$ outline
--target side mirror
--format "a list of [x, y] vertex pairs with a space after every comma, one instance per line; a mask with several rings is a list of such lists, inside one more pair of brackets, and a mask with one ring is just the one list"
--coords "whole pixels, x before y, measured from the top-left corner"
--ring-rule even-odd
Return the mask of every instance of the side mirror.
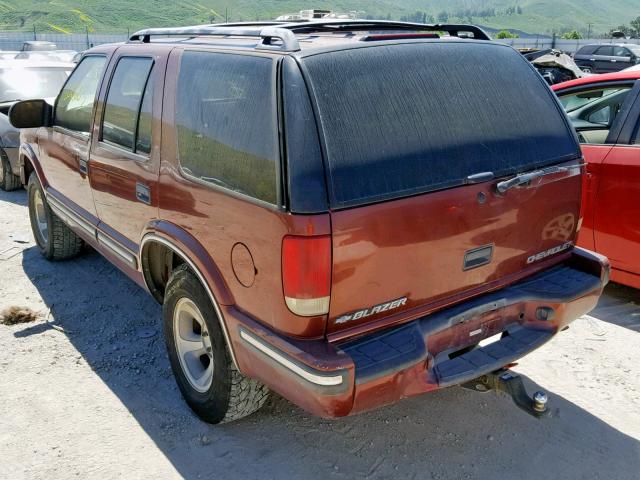
[[48, 127], [52, 125], [53, 113], [53, 107], [44, 100], [24, 100], [16, 103], [12, 105], [9, 111], [9, 122], [16, 128], [29, 128]]

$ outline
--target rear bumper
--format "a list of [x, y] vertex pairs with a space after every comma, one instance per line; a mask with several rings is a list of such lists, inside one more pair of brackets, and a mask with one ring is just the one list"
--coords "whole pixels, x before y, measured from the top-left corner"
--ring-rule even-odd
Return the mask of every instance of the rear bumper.
[[[286, 398], [315, 414], [326, 417], [339, 417], [392, 403], [406, 397], [465, 382], [503, 367], [541, 346], [572, 321], [594, 308], [609, 278], [609, 262], [602, 256], [577, 248], [567, 262], [498, 291], [483, 295], [441, 311], [393, 328], [336, 344], [323, 341], [295, 341], [275, 334], [232, 307], [226, 307], [225, 315], [240, 368], [245, 374], [261, 381]], [[502, 333], [500, 340], [481, 348], [475, 347], [479, 340]]]

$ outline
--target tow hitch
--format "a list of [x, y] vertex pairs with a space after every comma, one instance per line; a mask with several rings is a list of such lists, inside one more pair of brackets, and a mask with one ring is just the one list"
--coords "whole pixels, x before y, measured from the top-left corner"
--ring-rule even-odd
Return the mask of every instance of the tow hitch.
[[492, 390], [506, 394], [510, 396], [516, 405], [527, 413], [537, 418], [548, 416], [550, 411], [547, 406], [548, 399], [547, 394], [543, 391], [538, 391], [531, 397], [527, 392], [525, 388], [521, 377], [517, 374], [507, 369], [501, 369], [473, 380], [461, 385], [465, 388], [480, 392], [486, 392]]

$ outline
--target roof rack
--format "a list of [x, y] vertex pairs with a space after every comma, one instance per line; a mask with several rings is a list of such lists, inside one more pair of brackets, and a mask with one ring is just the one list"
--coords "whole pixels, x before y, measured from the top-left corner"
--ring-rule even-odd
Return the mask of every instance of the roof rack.
[[298, 33], [314, 33], [347, 30], [361, 28], [369, 28], [377, 31], [386, 30], [396, 30], [427, 31], [434, 32], [443, 31], [453, 36], [458, 36], [462, 32], [472, 33], [474, 39], [483, 40], [491, 40], [488, 34], [479, 27], [467, 24], [423, 24], [419, 23], [377, 20], [357, 20], [333, 19], [331, 20], [320, 20], [300, 21], [293, 23], [285, 23], [280, 25], [281, 28], [286, 28]]
[[[206, 25], [201, 26], [177, 28], [153, 28], [139, 31], [135, 33], [129, 38], [129, 42], [136, 42], [149, 43], [152, 36], [169, 37], [169, 36], [178, 37], [215, 36], [246, 37], [254, 37], [263, 39], [261, 44], [256, 47], [257, 49], [280, 50], [292, 52], [300, 50], [300, 46], [294, 33], [290, 30], [274, 26], [275, 24], [268, 23], [264, 26], [260, 24], [249, 24], [237, 26], [220, 26], [214, 25], [210, 26]], [[280, 42], [273, 43], [274, 38]]]
[[462, 33], [471, 33], [474, 39], [483, 40], [492, 40], [481, 28], [473, 25], [455, 24], [422, 24], [418, 23], [372, 20], [351, 20], [334, 19], [330, 20], [317, 20], [289, 22], [279, 22], [275, 21], [204, 25], [178, 28], [154, 28], [142, 30], [135, 33], [129, 38], [129, 42], [138, 42], [149, 43], [152, 36], [165, 37], [187, 37], [191, 38], [201, 36], [250, 37], [261, 38], [262, 42], [255, 49], [279, 50], [289, 52], [300, 51], [300, 46], [295, 34], [307, 34], [346, 31], [358, 29], [368, 29], [376, 31], [421, 31], [436, 32], [443, 31], [452, 36], [458, 36]]

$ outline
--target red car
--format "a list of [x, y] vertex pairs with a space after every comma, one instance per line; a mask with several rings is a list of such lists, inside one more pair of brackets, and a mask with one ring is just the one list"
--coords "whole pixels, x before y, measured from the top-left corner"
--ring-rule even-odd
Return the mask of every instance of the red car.
[[628, 71], [601, 75], [596, 75], [552, 86], [577, 131], [587, 166], [583, 196], [582, 226], [577, 244], [609, 257], [612, 267], [612, 280], [636, 288], [640, 288], [640, 207], [637, 200], [640, 195], [640, 71]]

